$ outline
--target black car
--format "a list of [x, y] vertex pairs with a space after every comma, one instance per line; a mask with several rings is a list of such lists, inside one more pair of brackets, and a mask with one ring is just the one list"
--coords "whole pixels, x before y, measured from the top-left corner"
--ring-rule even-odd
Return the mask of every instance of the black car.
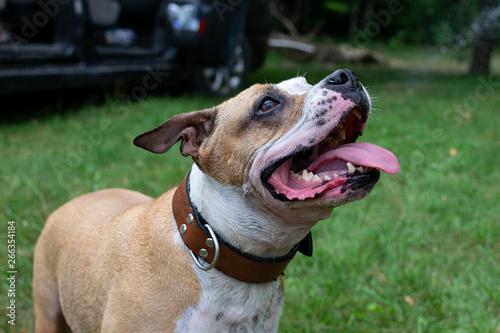
[[118, 81], [133, 83], [143, 86], [144, 90], [152, 89], [165, 78], [179, 82], [187, 82], [204, 93], [216, 95], [229, 95], [241, 87], [249, 71], [258, 68], [264, 61], [268, 31], [265, 18], [264, 2], [243, 0], [180, 0], [176, 1], [158, 0], [0, 0], [0, 94], [7, 94], [89, 86], [114, 84]]

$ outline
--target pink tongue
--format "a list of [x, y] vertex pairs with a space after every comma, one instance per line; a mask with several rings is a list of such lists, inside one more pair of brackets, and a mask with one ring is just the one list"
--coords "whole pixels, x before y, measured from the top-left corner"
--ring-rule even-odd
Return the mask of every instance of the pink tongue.
[[379, 146], [369, 143], [358, 142], [360, 143], [351, 143], [343, 145], [334, 150], [328, 152], [324, 154], [316, 161], [307, 168], [308, 171], [315, 173], [319, 173], [318, 170], [320, 170], [324, 164], [336, 159], [344, 160], [356, 165], [379, 169], [391, 175], [398, 173], [400, 168], [399, 163], [395, 155], [391, 152]]
[[[394, 174], [398, 173], [400, 167], [397, 159], [393, 153], [381, 147], [368, 143], [349, 143], [323, 154], [305, 170], [321, 176], [326, 175], [334, 179], [325, 183], [323, 179], [313, 180], [299, 180], [290, 174], [291, 160], [289, 160], [278, 168], [271, 176], [268, 181], [275, 189], [277, 193], [286, 195], [289, 200], [297, 199], [302, 200], [309, 198], [313, 198], [317, 195], [335, 189], [339, 189], [348, 180], [347, 175], [347, 167], [345, 163], [350, 162], [355, 165], [379, 169], [390, 174]], [[344, 173], [339, 176], [334, 173]]]

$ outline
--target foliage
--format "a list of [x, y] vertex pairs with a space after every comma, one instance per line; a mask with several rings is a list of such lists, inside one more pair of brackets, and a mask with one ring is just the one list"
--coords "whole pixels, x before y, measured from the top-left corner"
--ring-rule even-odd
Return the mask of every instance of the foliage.
[[[284, 1], [280, 2], [283, 11], [294, 20], [301, 33], [305, 34], [318, 25], [322, 27], [321, 34], [342, 40], [346, 36], [355, 37], [356, 31], [370, 29], [370, 25], [378, 23], [381, 29], [372, 39], [389, 41], [393, 44], [422, 44], [452, 47], [463, 47], [472, 42], [473, 32], [473, 26], [478, 13], [478, 0], [437, 1], [431, 0], [414, 0], [410, 1], [398, 0], [335, 0], [303, 1], [297, 0], [292, 2]], [[400, 7], [402, 12], [390, 13], [392, 7]], [[383, 17], [388, 11], [390, 15], [387, 20]], [[279, 24], [275, 24], [275, 28], [280, 28]]]
[[340, 1], [333, 1], [329, 0], [331, 1], [324, 1], [324, 7], [330, 11], [333, 12], [343, 13], [344, 14], [348, 13], [348, 12], [353, 9], [348, 5], [350, 4]]

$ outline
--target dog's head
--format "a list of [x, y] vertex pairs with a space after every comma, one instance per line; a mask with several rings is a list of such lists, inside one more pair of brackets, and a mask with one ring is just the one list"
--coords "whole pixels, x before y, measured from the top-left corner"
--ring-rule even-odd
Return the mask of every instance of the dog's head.
[[369, 143], [355, 143], [356, 139], [363, 133], [371, 108], [370, 97], [353, 72], [349, 70], [337, 70], [314, 86], [308, 84], [302, 76], [276, 84], [254, 85], [233, 98], [211, 109], [177, 115], [169, 119], [161, 126], [135, 138], [134, 144], [155, 153], [164, 153], [181, 139], [181, 154], [192, 157], [201, 170], [223, 185], [242, 187], [248, 195], [267, 207], [287, 209], [314, 209], [323, 211], [322, 215], [328, 215], [334, 207], [363, 197], [370, 192], [379, 178], [379, 169], [391, 174], [399, 172], [399, 165], [395, 156], [385, 149]]

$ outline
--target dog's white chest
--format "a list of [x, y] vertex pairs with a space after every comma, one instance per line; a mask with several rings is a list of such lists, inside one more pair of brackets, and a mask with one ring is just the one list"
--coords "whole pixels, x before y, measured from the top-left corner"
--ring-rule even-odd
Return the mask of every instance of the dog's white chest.
[[247, 284], [231, 279], [216, 271], [199, 274], [203, 291], [198, 304], [187, 309], [178, 321], [176, 332], [191, 332], [202, 333], [206, 332], [257, 333], [278, 332], [279, 319], [282, 311], [284, 293], [279, 281], [263, 284]]

